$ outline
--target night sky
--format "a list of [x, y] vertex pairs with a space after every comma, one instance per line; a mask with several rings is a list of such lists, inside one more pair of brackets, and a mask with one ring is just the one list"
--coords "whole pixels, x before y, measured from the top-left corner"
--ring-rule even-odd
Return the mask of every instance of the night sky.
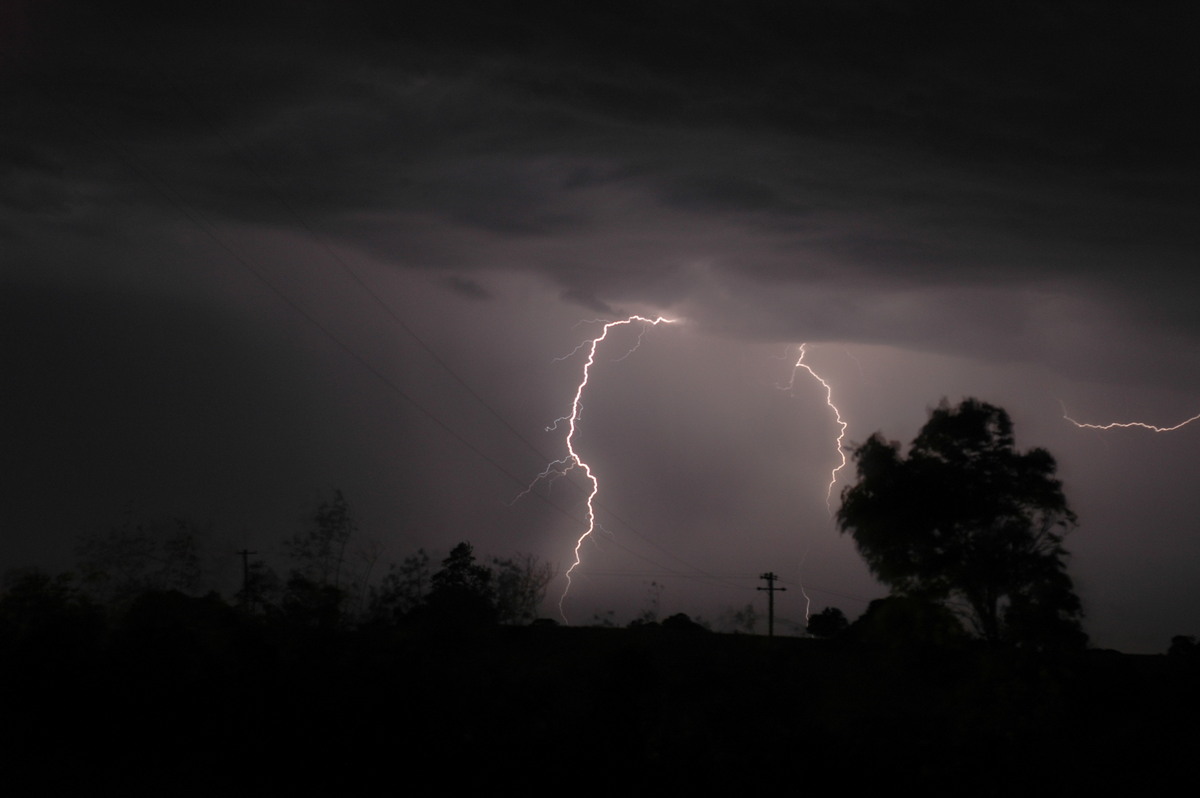
[[[1019, 447], [1051, 451], [1080, 526], [1066, 540], [1093, 645], [1135, 653], [1164, 652], [1173, 634], [1200, 634], [1200, 493], [1196, 489], [1200, 422], [1172, 432], [1079, 429], [1066, 420], [1174, 425], [1200, 412], [1199, 134], [1191, 118], [1200, 83], [1194, 4], [848, 2], [296, 3], [270, 13], [243, 2], [135, 12], [118, 4], [27, 0], [0, 9], [0, 360], [5, 372], [0, 430], [1, 567], [70, 568], [76, 539], [133, 518], [183, 517], [209, 531], [218, 570], [234, 575], [242, 546], [283, 565], [281, 543], [339, 488], [358, 514], [362, 547], [395, 561], [423, 546], [438, 558], [464, 539], [482, 556], [532, 553], [565, 571], [585, 522], [581, 474], [521, 491], [565, 449], [564, 429], [546, 430], [569, 409], [598, 320], [664, 314], [679, 324], [615, 328], [598, 352], [575, 445], [599, 476], [598, 521], [564, 608], [572, 624], [612, 611], [618, 624], [651, 606], [712, 621], [752, 601], [765, 612], [762, 571], [783, 577], [776, 614], [791, 624], [830, 604], [854, 618], [882, 594], [825, 504], [839, 428], [823, 387], [804, 372], [786, 389], [802, 341], [808, 364], [829, 382], [851, 446], [876, 432], [908, 443], [940, 400], [975, 396], [1010, 411]], [[544, 609], [555, 616], [561, 577]]]

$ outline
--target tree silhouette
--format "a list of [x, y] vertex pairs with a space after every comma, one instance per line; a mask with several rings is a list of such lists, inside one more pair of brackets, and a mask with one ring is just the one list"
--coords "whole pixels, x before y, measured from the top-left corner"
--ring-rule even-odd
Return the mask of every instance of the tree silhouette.
[[497, 617], [492, 570], [476, 563], [471, 544], [462, 541], [454, 547], [447, 558], [442, 561], [442, 568], [431, 577], [432, 586], [425, 602], [427, 617], [439, 625], [455, 627], [478, 626], [496, 623]]
[[423, 548], [405, 558], [401, 564], [390, 563], [387, 573], [377, 586], [371, 586], [367, 614], [370, 621], [377, 624], [392, 625], [399, 623], [410, 613], [421, 605], [431, 588], [431, 568], [429, 554]]
[[542, 563], [535, 555], [525, 554], [512, 558], [492, 559], [498, 619], [501, 623], [520, 624], [532, 622], [537, 616], [548, 586], [556, 574], [550, 563]]
[[748, 603], [740, 608], [728, 608], [722, 613], [721, 620], [722, 626], [736, 633], [742, 633], [753, 634], [759, 619], [759, 613], [752, 603]]
[[920, 595], [893, 595], [871, 601], [866, 611], [846, 629], [852, 639], [869, 644], [877, 650], [904, 657], [913, 654], [920, 656], [924, 650], [933, 649], [943, 650], [969, 638], [957, 615], [941, 603]]
[[295, 623], [326, 628], [340, 627], [345, 623], [357, 597], [364, 591], [365, 575], [354, 574], [347, 563], [349, 542], [358, 533], [358, 526], [348, 502], [340, 490], [335, 490], [332, 501], [323, 501], [314, 513], [312, 525], [285, 541], [284, 545], [293, 565], [288, 575], [282, 601], [284, 614]]
[[247, 612], [253, 614], [271, 609], [277, 605], [282, 588], [280, 579], [276, 572], [262, 560], [253, 560], [247, 565], [242, 586], [235, 595], [236, 604]]
[[831, 638], [842, 634], [849, 627], [849, 623], [844, 614], [838, 607], [827, 607], [810, 618], [806, 627], [809, 634], [822, 638]]
[[969, 398], [954, 408], [942, 401], [911, 445], [907, 458], [901, 456], [899, 443], [886, 441], [877, 433], [854, 451], [859, 482], [844, 489], [837, 518], [841, 531], [850, 533], [873, 574], [897, 593], [941, 601], [959, 612], [978, 635], [991, 643], [1005, 639], [1025, 644], [1082, 643], [1085, 639], [1079, 625], [1082, 610], [1066, 570], [1063, 537], [1076, 520], [1055, 477], [1056, 463], [1046, 450], [1015, 451], [1011, 419], [1003, 409]]
[[701, 623], [693, 619], [685, 613], [677, 613], [664, 619], [661, 624], [663, 629], [687, 633], [704, 632], [708, 632], [709, 629]]
[[320, 586], [342, 587], [342, 570], [345, 562], [348, 542], [358, 529], [347, 501], [340, 490], [335, 490], [333, 501], [322, 502], [314, 514], [312, 527], [305, 531], [297, 533], [285, 542], [285, 547], [294, 564], [293, 572]]
[[83, 581], [87, 589], [102, 601], [116, 603], [128, 602], [147, 590], [178, 590], [189, 595], [198, 593], [204, 577], [201, 553], [201, 531], [188, 521], [178, 518], [164, 518], [142, 523], [133, 521], [131, 510], [127, 510], [124, 522], [105, 531], [83, 537], [77, 547]]
[[95, 602], [75, 584], [74, 574], [51, 575], [36, 569], [26, 569], [6, 574], [4, 590], [0, 594], [0, 651], [7, 646], [31, 644], [49, 654], [68, 659], [73, 655], [72, 647], [80, 642], [97, 640], [104, 625], [104, 608]]

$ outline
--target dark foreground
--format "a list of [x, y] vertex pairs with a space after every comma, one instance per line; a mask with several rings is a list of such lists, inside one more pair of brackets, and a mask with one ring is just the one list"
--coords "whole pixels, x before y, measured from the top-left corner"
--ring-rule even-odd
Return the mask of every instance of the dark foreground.
[[785, 789], [809, 795], [874, 791], [961, 796], [1071, 795], [1118, 789], [1164, 790], [1181, 775], [1194, 785], [1191, 762], [1199, 745], [1200, 671], [1193, 662], [1101, 652], [1059, 657], [715, 634], [669, 630], [524, 627], [456, 632], [442, 629], [335, 632], [274, 626], [243, 617], [222, 604], [191, 601], [132, 614], [116, 629], [68, 622], [8, 631], [0, 641], [0, 760], [7, 784], [31, 774], [44, 791], [176, 795], [281, 794], [299, 789], [348, 794], [422, 794], [488, 789], [524, 794], [660, 793], [704, 787], [755, 793]]

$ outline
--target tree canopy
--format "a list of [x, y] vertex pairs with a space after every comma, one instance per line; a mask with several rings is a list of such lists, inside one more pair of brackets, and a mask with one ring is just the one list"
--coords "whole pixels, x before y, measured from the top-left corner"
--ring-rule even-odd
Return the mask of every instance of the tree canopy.
[[979, 636], [993, 642], [1006, 639], [1016, 642], [1082, 642], [1081, 607], [1067, 571], [1063, 536], [1077, 523], [1056, 476], [1056, 461], [1045, 449], [1015, 450], [1011, 419], [1004, 410], [973, 398], [951, 408], [943, 399], [903, 457], [898, 443], [876, 434], [854, 451], [859, 482], [844, 489], [837, 519], [841, 531], [850, 533], [873, 574], [899, 594], [936, 599], [956, 609]]
[[497, 619], [493, 573], [489, 568], [476, 562], [471, 544], [463, 541], [454, 547], [442, 562], [442, 568], [431, 576], [431, 588], [423, 604], [429, 619], [450, 627], [480, 626], [495, 623]]

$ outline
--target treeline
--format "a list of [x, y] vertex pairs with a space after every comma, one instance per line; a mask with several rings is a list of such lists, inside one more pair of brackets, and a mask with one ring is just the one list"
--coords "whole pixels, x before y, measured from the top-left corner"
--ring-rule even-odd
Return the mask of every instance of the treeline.
[[535, 620], [555, 571], [530, 553], [478, 562], [470, 542], [460, 542], [439, 564], [422, 548], [377, 574], [378, 547], [361, 545], [357, 520], [340, 490], [317, 508], [308, 527], [282, 541], [287, 564], [281, 573], [256, 552], [243, 551], [235, 579], [238, 588], [221, 593], [206, 532], [182, 518], [136, 523], [131, 516], [103, 532], [87, 535], [78, 542], [76, 569], [54, 575], [32, 567], [6, 572], [0, 596], [0, 635], [10, 637], [20, 630], [74, 617], [104, 624], [119, 619], [137, 605], [168, 595], [222, 603], [262, 622], [331, 631], [357, 628], [438, 625], [453, 627], [529, 623]]
[[236, 589], [216, 590], [221, 573], [210, 564], [206, 532], [185, 521], [126, 522], [80, 540], [76, 567], [62, 574], [27, 568], [7, 573], [0, 596], [0, 758], [11, 781], [34, 779], [51, 793], [112, 785], [126, 794], [240, 794], [243, 788], [273, 794], [281, 785], [334, 788], [385, 761], [413, 768], [424, 765], [428, 734], [455, 734], [455, 719], [481, 712], [481, 702], [508, 701], [484, 688], [458, 693], [462, 667], [470, 662], [470, 679], [510, 668], [490, 653], [505, 634], [529, 631], [553, 574], [551, 567], [528, 555], [479, 561], [470, 543], [460, 543], [438, 561], [422, 550], [380, 569], [356, 545], [357, 525], [346, 499], [338, 492], [316, 510], [309, 524], [284, 542], [281, 569], [246, 551]]
[[892, 789], [904, 781], [920, 783], [923, 795], [1017, 795], [1096, 792], [1123, 776], [1144, 787], [1155, 774], [1183, 772], [1200, 740], [1194, 721], [1200, 702], [1196, 640], [1179, 637], [1167, 657], [1134, 657], [1099, 651], [1050, 651], [990, 646], [968, 635], [936, 602], [896, 596], [880, 600], [852, 623], [833, 608], [812, 615], [809, 639], [679, 633], [697, 626], [642, 617], [625, 630], [531, 625], [551, 572], [533, 558], [481, 562], [465, 542], [438, 561], [420, 550], [371, 579], [371, 560], [353, 556], [354, 520], [343, 498], [336, 494], [286, 546], [287, 566], [281, 575], [247, 554], [244, 584], [226, 597], [207, 589], [198, 531], [185, 524], [125, 525], [84, 542], [77, 572], [55, 575], [32, 571], [14, 575], [0, 597], [0, 745], [8, 779], [55, 793], [119, 790], [121, 794], [220, 795], [328, 792], [355, 793], [430, 777], [469, 791], [571, 782], [587, 764], [587, 789], [742, 788], [752, 777], [783, 783], [800, 775], [808, 788]]

